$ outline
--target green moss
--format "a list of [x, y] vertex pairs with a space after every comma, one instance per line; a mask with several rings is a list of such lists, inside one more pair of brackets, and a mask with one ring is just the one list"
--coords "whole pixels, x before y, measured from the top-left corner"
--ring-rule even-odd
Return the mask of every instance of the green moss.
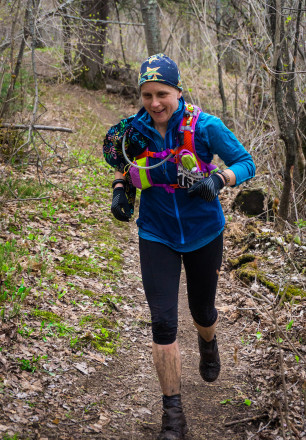
[[83, 316], [82, 316], [79, 322], [80, 326], [90, 325], [93, 337], [87, 339], [85, 343], [90, 343], [94, 348], [106, 354], [112, 354], [116, 352], [116, 347], [119, 342], [120, 332], [114, 330], [118, 325], [118, 324], [105, 317], [98, 317], [92, 314]]
[[112, 354], [116, 352], [116, 347], [119, 337], [119, 333], [117, 333], [113, 331], [108, 331], [108, 329], [102, 328], [100, 328], [98, 333], [94, 333], [94, 338], [91, 342], [94, 347], [98, 350], [107, 354]]
[[98, 297], [101, 302], [106, 302], [104, 303], [110, 302], [115, 304], [123, 302], [122, 301], [122, 297], [120, 296], [115, 295], [111, 294], [105, 294]]
[[91, 225], [94, 225], [100, 222], [100, 220], [99, 219], [91, 218], [79, 218], [80, 222]]
[[286, 292], [285, 296], [288, 301], [289, 301], [294, 298], [294, 297], [299, 296], [302, 298], [306, 297], [306, 291], [297, 287], [293, 285], [289, 285], [282, 290]]
[[62, 318], [58, 315], [52, 312], [47, 311], [43, 310], [38, 310], [36, 309], [31, 311], [31, 315], [41, 318], [47, 321], [54, 322], [58, 322], [62, 321]]
[[[87, 278], [93, 275], [96, 275], [103, 279], [112, 279], [120, 274], [123, 261], [122, 255], [122, 250], [118, 246], [114, 245], [114, 231], [110, 230], [110, 226], [106, 225], [103, 229], [98, 232], [91, 235], [92, 241], [98, 242], [98, 246], [95, 246], [95, 252], [98, 258], [88, 257], [80, 257], [74, 254], [68, 254], [64, 255], [64, 260], [55, 268], [60, 270], [69, 276], [74, 275], [78, 275]], [[91, 296], [94, 294], [88, 291], [88, 293], [82, 292], [87, 295]], [[99, 257], [103, 257], [103, 266], [101, 263]], [[107, 266], [105, 266], [105, 261], [107, 262]]]
[[237, 269], [236, 273], [240, 279], [248, 284], [256, 279], [259, 282], [266, 287], [272, 292], [281, 296], [285, 292], [285, 300], [289, 301], [295, 297], [299, 296], [300, 297], [305, 297], [306, 293], [304, 290], [297, 287], [293, 285], [288, 285], [284, 287], [280, 287], [278, 284], [274, 283], [269, 280], [264, 272], [248, 264], [244, 264], [241, 268]]
[[82, 316], [79, 321], [79, 324], [82, 326], [89, 322], [93, 322], [96, 318], [95, 316], [91, 315], [84, 315], [86, 316]]
[[63, 261], [56, 268], [63, 272], [67, 275], [74, 275], [76, 274], [83, 277], [88, 278], [93, 274], [100, 275], [103, 271], [101, 267], [99, 267], [97, 260], [91, 257], [87, 258], [88, 257], [80, 257], [74, 254], [66, 254]]
[[266, 286], [270, 290], [275, 293], [279, 293], [279, 289], [278, 285], [268, 280], [263, 272], [256, 268], [247, 264], [245, 264], [235, 272], [237, 273], [237, 274], [240, 279], [248, 284], [256, 279], [258, 281], [262, 284]]
[[114, 245], [111, 249], [109, 246], [104, 246], [102, 247], [96, 247], [95, 250], [97, 254], [101, 256], [108, 261], [108, 269], [112, 268], [117, 269], [121, 269], [123, 261], [123, 259], [121, 255], [123, 250], [119, 248], [115, 246]]
[[[12, 192], [18, 194], [19, 198], [36, 197], [40, 197], [46, 195], [51, 186], [52, 185], [46, 184], [41, 184], [36, 180], [31, 178], [21, 179], [16, 179], [10, 178], [5, 181], [0, 181], [0, 196], [11, 196]], [[1, 155], [2, 153], [2, 149], [0, 144]]]
[[98, 295], [97, 293], [87, 289], [78, 289], [79, 293], [80, 293], [85, 296], [93, 297]]
[[239, 268], [236, 272], [238, 276], [240, 279], [248, 284], [257, 278], [258, 271], [251, 267], [246, 265], [243, 265], [243, 267]]
[[133, 321], [133, 325], [135, 325], [142, 328], [146, 328], [151, 326], [152, 324], [153, 323], [149, 320], [144, 319], [140, 319], [136, 321]]
[[228, 263], [229, 262], [231, 267], [234, 268], [240, 267], [241, 266], [246, 263], [251, 262], [255, 260], [256, 256], [252, 254], [243, 254], [238, 257], [234, 259], [228, 259]]
[[112, 345], [107, 346], [103, 345], [99, 340], [95, 340], [93, 341], [92, 342], [92, 346], [97, 350], [106, 354], [115, 354], [116, 350], [116, 347], [111, 344]]
[[83, 326], [87, 323], [92, 323], [93, 327], [97, 329], [106, 328], [115, 328], [117, 325], [117, 323], [112, 321], [109, 319], [105, 317], [101, 317], [97, 318], [97, 316], [93, 315], [85, 315], [80, 318], [79, 325]]

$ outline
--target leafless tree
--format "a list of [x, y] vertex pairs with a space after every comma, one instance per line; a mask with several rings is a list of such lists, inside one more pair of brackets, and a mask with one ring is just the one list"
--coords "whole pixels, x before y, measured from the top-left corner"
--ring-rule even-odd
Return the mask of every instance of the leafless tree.
[[[293, 36], [290, 32], [290, 26], [285, 26], [285, 18], [284, 3], [280, 0], [269, 0], [268, 4], [268, 26], [273, 42], [273, 56], [271, 66], [269, 69], [271, 76], [272, 97], [278, 134], [283, 141], [285, 146], [286, 156], [284, 170], [284, 179], [279, 210], [279, 215], [282, 220], [287, 220], [289, 212], [290, 199], [295, 193], [301, 198], [300, 202], [305, 199], [301, 191], [301, 187], [304, 171], [301, 176], [299, 171], [298, 162], [299, 137], [298, 137], [299, 115], [295, 89], [296, 85], [296, 76], [297, 72], [296, 65], [300, 35], [301, 17], [303, 0], [299, 0], [297, 4], [295, 26]], [[291, 42], [293, 43], [291, 51]]]
[[140, 3], [143, 20], [146, 25], [145, 28], [145, 32], [148, 55], [150, 56], [161, 52], [162, 48], [160, 32], [159, 20], [158, 15], [158, 6], [156, 0], [151, 0], [143, 1], [145, 0], [140, 0]]
[[109, 12], [109, 1], [103, 0], [82, 0], [81, 5], [81, 15], [86, 24], [81, 27], [80, 43], [79, 47], [80, 47], [83, 73], [82, 78], [85, 84], [89, 87], [97, 87], [101, 78], [101, 67], [103, 64], [104, 50], [107, 32], [107, 19]]

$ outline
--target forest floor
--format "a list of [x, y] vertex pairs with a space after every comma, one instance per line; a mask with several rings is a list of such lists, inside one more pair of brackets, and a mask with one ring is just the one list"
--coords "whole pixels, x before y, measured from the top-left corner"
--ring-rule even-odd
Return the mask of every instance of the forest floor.
[[[49, 111], [40, 118], [40, 123], [72, 127], [75, 132], [71, 135], [50, 134], [47, 141], [63, 145], [68, 156], [77, 158], [79, 166], [61, 174], [52, 174], [52, 188], [49, 183], [45, 188], [52, 198], [17, 203], [13, 200], [6, 201], [0, 215], [0, 261], [2, 265], [0, 299], [0, 436], [3, 440], [16, 439], [84, 439], [121, 440], [156, 439], [160, 429], [161, 419], [161, 394], [152, 362], [150, 318], [142, 287], [138, 256], [138, 240], [135, 219], [126, 225], [114, 220], [110, 212], [112, 172], [102, 160], [102, 139], [108, 127], [134, 112], [135, 108], [117, 97], [109, 97], [102, 92], [85, 91], [77, 85], [43, 85], [42, 99]], [[219, 280], [217, 303], [219, 314], [218, 337], [222, 366], [220, 378], [212, 384], [203, 383], [198, 371], [199, 358], [196, 335], [188, 308], [184, 272], [181, 279], [179, 306], [179, 329], [178, 338], [182, 355], [182, 397], [189, 429], [186, 440], [278, 440], [305, 438], [305, 389], [303, 315], [305, 300], [302, 273], [305, 266], [305, 245], [294, 242], [294, 232], [281, 234], [275, 231], [273, 222], [247, 217], [232, 210], [232, 202], [241, 188], [230, 189], [226, 188], [220, 198], [227, 219], [224, 260]], [[15, 194], [21, 195], [21, 181], [30, 188], [36, 180], [34, 166], [17, 170], [0, 162], [1, 172], [16, 185]], [[59, 191], [59, 186], [64, 186], [68, 192]]]

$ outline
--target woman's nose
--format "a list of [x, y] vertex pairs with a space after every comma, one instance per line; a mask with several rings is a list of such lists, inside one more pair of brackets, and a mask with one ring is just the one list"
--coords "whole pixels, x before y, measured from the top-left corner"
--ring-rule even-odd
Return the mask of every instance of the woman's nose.
[[157, 97], [153, 97], [152, 100], [152, 105], [151, 103], [152, 107], [158, 107], [159, 105], [159, 101]]

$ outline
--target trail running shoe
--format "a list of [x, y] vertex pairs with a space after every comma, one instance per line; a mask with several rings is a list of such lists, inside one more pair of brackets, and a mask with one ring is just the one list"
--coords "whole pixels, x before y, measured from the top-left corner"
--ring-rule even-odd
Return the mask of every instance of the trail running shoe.
[[221, 364], [218, 349], [216, 334], [211, 342], [206, 342], [198, 333], [198, 338], [200, 357], [199, 371], [204, 381], [208, 382], [212, 382], [216, 380], [219, 375], [221, 367]]
[[158, 437], [158, 440], [183, 440], [185, 435], [188, 430], [186, 420], [183, 412], [180, 395], [176, 395], [174, 396], [163, 396], [163, 407], [162, 426], [161, 431]]

